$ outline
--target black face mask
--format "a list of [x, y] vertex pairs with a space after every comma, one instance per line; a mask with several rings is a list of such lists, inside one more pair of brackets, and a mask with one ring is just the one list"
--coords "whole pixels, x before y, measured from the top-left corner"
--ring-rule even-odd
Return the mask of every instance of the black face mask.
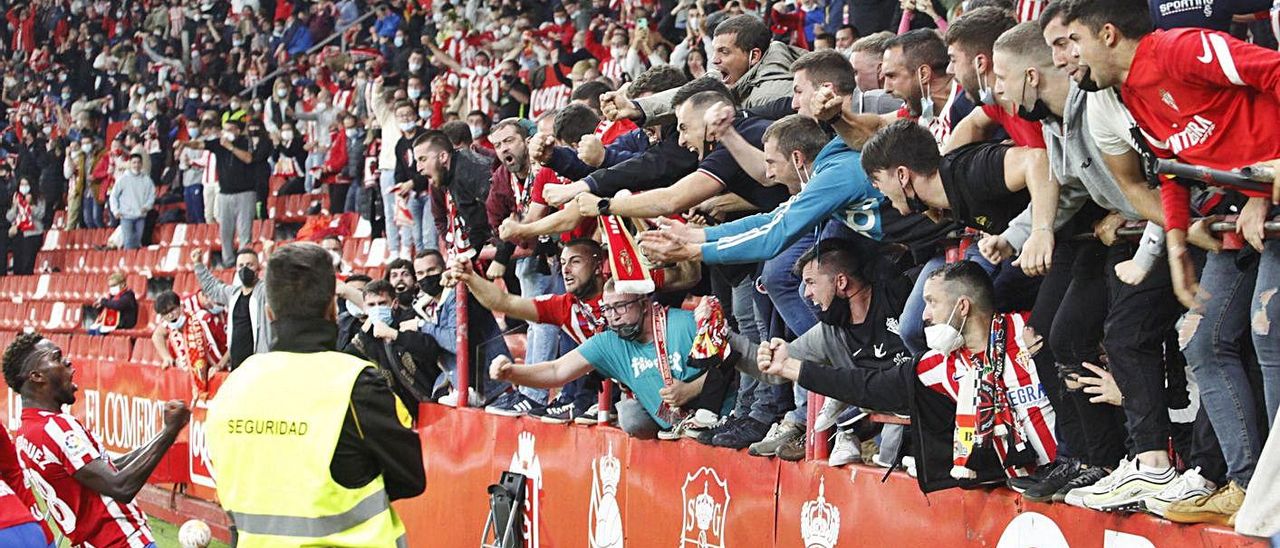
[[[1032, 109], [1026, 109], [1024, 105], [1019, 104], [1017, 110], [1017, 115], [1023, 119], [1032, 122], [1038, 122], [1043, 120], [1053, 114], [1047, 105], [1039, 96], [1033, 103]], [[1023, 89], [1023, 100], [1025, 100], [1025, 96], [1027, 80], [1024, 74]]]
[[832, 301], [826, 310], [819, 311], [818, 318], [822, 323], [833, 326], [849, 325], [851, 319], [850, 304], [850, 298], [838, 296], [833, 297]]
[[258, 275], [256, 271], [246, 266], [240, 269], [238, 274], [243, 286], [246, 287], [252, 287], [258, 282]]
[[914, 213], [922, 213], [928, 211], [930, 208], [924, 201], [917, 196], [906, 196], [905, 199], [910, 210]]
[[1086, 67], [1082, 67], [1078, 69], [1082, 74], [1077, 86], [1082, 90], [1088, 92], [1093, 92], [1100, 91], [1100, 87], [1092, 77], [1090, 68]]
[[620, 338], [627, 340], [635, 340], [640, 336], [642, 329], [640, 322], [633, 323], [635, 324], [615, 325], [611, 325], [610, 329], [614, 331]]
[[1017, 114], [1022, 119], [1032, 122], [1039, 122], [1047, 118], [1053, 114], [1047, 104], [1042, 99], [1037, 99], [1034, 103], [1032, 109], [1028, 110], [1023, 105], [1018, 105]]
[[442, 273], [437, 273], [428, 275], [418, 280], [418, 287], [425, 293], [434, 297], [440, 295], [442, 292], [441, 281]]
[[411, 307], [417, 295], [417, 288], [410, 288], [402, 292], [396, 294], [396, 300], [400, 307], [405, 308]]

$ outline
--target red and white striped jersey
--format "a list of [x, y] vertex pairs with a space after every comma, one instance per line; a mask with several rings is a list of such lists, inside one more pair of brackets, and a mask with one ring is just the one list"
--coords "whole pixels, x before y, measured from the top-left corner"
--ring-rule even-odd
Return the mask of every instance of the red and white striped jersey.
[[22, 422], [16, 442], [21, 463], [37, 497], [43, 502], [51, 518], [75, 547], [119, 547], [142, 548], [155, 541], [144, 514], [136, 503], [124, 504], [81, 485], [72, 475], [94, 460], [103, 459], [109, 467], [115, 468], [101, 442], [81, 425], [72, 415], [25, 407], [22, 412]]
[[538, 322], [559, 326], [575, 343], [581, 344], [593, 335], [606, 329], [606, 323], [600, 311], [600, 295], [584, 302], [574, 294], [561, 294], [559, 295], [544, 295], [533, 298], [533, 302], [536, 309]]
[[615, 56], [603, 63], [600, 67], [601, 74], [617, 84], [621, 84], [625, 73], [623, 65], [623, 59], [619, 58]]
[[1037, 21], [1044, 8], [1046, 0], [1019, 0], [1017, 7], [1017, 17], [1019, 23], [1030, 21]]
[[469, 109], [484, 112], [491, 120], [496, 114], [500, 99], [500, 80], [491, 71], [483, 75], [480, 74], [473, 69], [466, 69], [465, 74], [464, 85], [466, 89], [467, 104]]
[[[1029, 353], [1024, 352], [1023, 329], [1025, 325], [1027, 313], [1009, 313], [1004, 316], [1009, 336], [1006, 340], [1005, 365], [1002, 382], [1017, 419], [1021, 423], [1028, 442], [1038, 454], [1038, 464], [1046, 464], [1056, 457], [1056, 440], [1054, 436], [1055, 414]], [[975, 366], [978, 359], [985, 359], [987, 355], [975, 355], [964, 347], [946, 355], [933, 351], [926, 353], [917, 364], [917, 375], [923, 385], [954, 400], [958, 398], [960, 380], [966, 371]], [[1022, 475], [1020, 471], [1011, 469], [1007, 471], [1010, 475]], [[1003, 450], [997, 442], [997, 450], [1003, 459]]]
[[537, 87], [531, 91], [530, 108], [530, 118], [535, 120], [544, 113], [562, 108], [568, 104], [571, 96], [571, 89], [559, 81], [555, 75], [552, 66], [541, 67], [543, 72], [540, 85], [537, 78], [532, 79]]

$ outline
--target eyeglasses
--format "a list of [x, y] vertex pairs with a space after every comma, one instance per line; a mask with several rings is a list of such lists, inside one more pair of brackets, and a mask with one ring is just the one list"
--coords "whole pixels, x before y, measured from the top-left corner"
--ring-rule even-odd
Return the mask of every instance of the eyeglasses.
[[641, 297], [632, 300], [618, 303], [611, 305], [600, 305], [600, 313], [605, 316], [616, 315], [620, 315], [624, 313], [628, 307], [643, 300], [645, 298]]

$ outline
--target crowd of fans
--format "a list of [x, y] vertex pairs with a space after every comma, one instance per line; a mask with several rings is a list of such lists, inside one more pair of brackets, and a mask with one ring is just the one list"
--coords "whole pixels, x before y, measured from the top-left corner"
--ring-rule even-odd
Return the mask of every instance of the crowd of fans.
[[[682, 438], [788, 460], [804, 459], [806, 433], [835, 430], [830, 465], [909, 466], [926, 491], [1003, 481], [1027, 499], [1112, 511], [1147, 511], [1175, 521], [1232, 525], [1245, 534], [1275, 534], [1265, 483], [1280, 471], [1280, 442], [1266, 443], [1280, 405], [1280, 298], [1279, 185], [1267, 175], [1251, 186], [1185, 180], [1152, 172], [1156, 157], [1217, 169], [1279, 170], [1280, 58], [1263, 3], [1215, 10], [1182, 0], [749, 1], [481, 2], [242, 0], [103, 2], [36, 0], [6, 10], [0, 198], [13, 274], [32, 274], [44, 233], [58, 222], [63, 229], [117, 227], [112, 246], [146, 246], [157, 223], [219, 223], [221, 254], [191, 253], [200, 292], [155, 295], [155, 346], [167, 364], [189, 369], [203, 391], [213, 370], [233, 369], [276, 339], [265, 298], [263, 259], [250, 245], [253, 220], [268, 217], [271, 196], [309, 194], [319, 214], [355, 213], [385, 243], [384, 280], [353, 271], [338, 235], [323, 238], [341, 278], [334, 348], [374, 361], [404, 402], [469, 403], [494, 414], [596, 425], [603, 379], [621, 385], [613, 417], [633, 437]], [[136, 321], [136, 301], [121, 277], [111, 279], [100, 322]], [[458, 330], [467, 331], [471, 386], [458, 386]], [[1213, 225], [1230, 215], [1242, 245], [1228, 246]], [[513, 355], [504, 334], [526, 331], [524, 356]], [[827, 396], [810, 425], [809, 391]], [[898, 414], [909, 427], [871, 419]], [[218, 277], [219, 267], [235, 269], [232, 284]]]

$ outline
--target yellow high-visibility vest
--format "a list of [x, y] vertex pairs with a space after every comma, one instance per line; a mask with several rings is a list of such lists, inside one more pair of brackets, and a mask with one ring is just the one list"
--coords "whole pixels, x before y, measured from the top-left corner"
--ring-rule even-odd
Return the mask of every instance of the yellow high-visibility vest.
[[252, 356], [230, 375], [210, 404], [205, 429], [220, 502], [233, 520], [240, 548], [302, 546], [366, 547], [406, 546], [405, 529], [390, 505], [381, 474], [365, 486], [350, 490], [331, 479], [330, 465], [350, 403], [355, 380], [363, 369], [373, 366], [363, 360], [337, 352], [304, 353], [271, 352]]

